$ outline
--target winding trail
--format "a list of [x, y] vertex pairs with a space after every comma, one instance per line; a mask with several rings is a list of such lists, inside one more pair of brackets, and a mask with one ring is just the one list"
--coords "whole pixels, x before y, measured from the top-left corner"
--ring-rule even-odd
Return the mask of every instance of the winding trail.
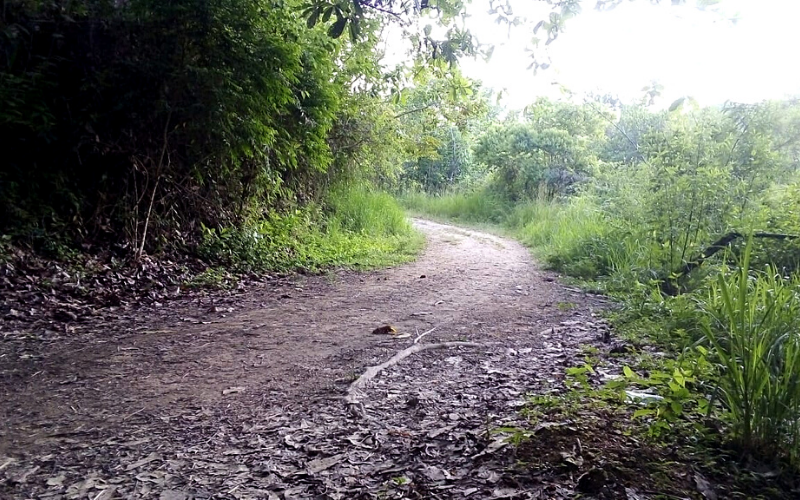
[[[70, 341], [8, 350], [0, 343], [0, 498], [155, 498], [166, 500], [197, 498], [528, 498], [507, 470], [513, 459], [487, 431], [489, 427], [522, 423], [517, 411], [526, 393], [547, 391], [561, 378], [566, 361], [598, 337], [592, 312], [600, 300], [560, 285], [553, 274], [540, 269], [520, 244], [488, 234], [424, 220], [413, 221], [429, 240], [423, 255], [414, 263], [370, 273], [340, 272], [326, 276], [296, 277], [237, 294], [225, 300], [173, 300], [160, 312], [141, 311], [82, 326]], [[380, 374], [366, 393], [365, 416], [352, 416], [341, 400], [350, 382], [369, 366], [379, 364], [413, 343], [415, 336], [436, 327], [422, 342], [465, 340], [483, 347], [428, 351], [414, 355]], [[374, 328], [389, 323], [408, 338], [371, 335]]]

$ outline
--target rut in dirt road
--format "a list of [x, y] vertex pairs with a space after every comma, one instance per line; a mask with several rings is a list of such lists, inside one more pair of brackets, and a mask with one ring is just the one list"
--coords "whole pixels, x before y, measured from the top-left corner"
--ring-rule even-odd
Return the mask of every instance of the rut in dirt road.
[[[209, 299], [171, 302], [167, 314], [150, 316], [145, 312], [76, 329], [74, 338], [55, 343], [15, 345], [0, 357], [4, 398], [0, 415], [5, 418], [0, 437], [0, 498], [171, 498], [535, 498], [536, 488], [522, 488], [507, 470], [511, 456], [488, 430], [495, 426], [522, 424], [517, 411], [528, 392], [545, 392], [562, 377], [565, 360], [598, 337], [591, 308], [600, 300], [562, 286], [532, 262], [527, 251], [517, 243], [490, 235], [418, 219], [414, 224], [428, 236], [428, 246], [415, 263], [371, 273], [342, 272], [329, 276], [298, 278], [240, 294], [226, 303], [209, 308]], [[417, 334], [435, 328], [422, 342], [469, 341], [481, 346], [420, 352], [379, 374], [363, 394], [364, 415], [354, 417], [340, 400], [351, 381], [369, 366], [379, 364], [413, 343]], [[390, 323], [408, 338], [371, 335], [373, 328]]]

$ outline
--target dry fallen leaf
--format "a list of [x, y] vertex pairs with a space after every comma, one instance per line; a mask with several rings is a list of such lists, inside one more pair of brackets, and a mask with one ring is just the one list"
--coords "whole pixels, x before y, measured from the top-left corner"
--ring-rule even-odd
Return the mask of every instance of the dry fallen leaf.
[[313, 475], [328, 469], [338, 463], [344, 458], [345, 454], [341, 454], [335, 455], [327, 458], [312, 460], [307, 465], [307, 472], [312, 475]]
[[60, 474], [57, 476], [49, 477], [46, 483], [49, 486], [62, 486], [64, 481], [66, 479], [64, 474]]
[[188, 493], [184, 491], [180, 490], [165, 490], [160, 493], [159, 500], [188, 500], [190, 497]]
[[694, 479], [698, 491], [708, 500], [717, 500], [718, 497], [711, 484], [699, 473], [694, 473]]
[[101, 491], [97, 496], [93, 497], [93, 500], [110, 500], [113, 498], [116, 491], [116, 486], [108, 486]]
[[0, 463], [0, 471], [1, 471], [16, 461], [14, 458], [9, 457], [5, 459], [1, 465]]
[[160, 460], [161, 456], [157, 453], [153, 452], [148, 456], [133, 463], [128, 465], [125, 469], [129, 471], [140, 467], [156, 460]]
[[492, 454], [505, 447], [509, 444], [508, 443], [505, 437], [502, 436], [497, 438], [491, 443], [481, 452], [472, 456], [473, 460], [486, 455]]
[[222, 395], [226, 395], [244, 392], [247, 388], [243, 386], [237, 386], [235, 387], [231, 387], [222, 391]]

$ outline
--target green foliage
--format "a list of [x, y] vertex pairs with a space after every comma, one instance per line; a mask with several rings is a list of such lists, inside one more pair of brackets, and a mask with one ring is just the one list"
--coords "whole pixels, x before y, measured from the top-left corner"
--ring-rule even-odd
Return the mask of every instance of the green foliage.
[[333, 156], [333, 161], [325, 175], [326, 182], [343, 183], [367, 180], [381, 186], [391, 186], [395, 184], [399, 165], [404, 161], [406, 145], [399, 133], [399, 125], [394, 116], [395, 111], [392, 105], [367, 93], [359, 93], [348, 96], [344, 101], [328, 138], [328, 142]]
[[[635, 370], [628, 366], [623, 366], [622, 376], [605, 384], [606, 388], [617, 393], [621, 403], [635, 403], [638, 407], [631, 415], [632, 419], [640, 419], [648, 423], [648, 435], [653, 438], [662, 438], [676, 426], [691, 422], [698, 423], [708, 417], [710, 409], [710, 399], [701, 391], [705, 388], [704, 381], [713, 374], [712, 365], [707, 358], [708, 351], [699, 345], [697, 348], [684, 352], [679, 359], [663, 359], [656, 362], [646, 372], [646, 376], [639, 375]], [[644, 365], [643, 360], [638, 360], [639, 364]], [[699, 424], [694, 429], [703, 428]]]
[[616, 163], [631, 164], [641, 163], [644, 158], [642, 150], [644, 136], [649, 133], [665, 130], [668, 116], [667, 112], [654, 113], [643, 106], [633, 106], [623, 105], [619, 111], [619, 119], [611, 126], [607, 127], [607, 139], [603, 145], [601, 155], [605, 160]]
[[721, 273], [701, 300], [702, 316], [702, 328], [719, 364], [718, 395], [730, 417], [734, 437], [745, 451], [762, 456], [778, 457], [784, 454], [796, 465], [800, 456], [800, 334], [800, 280], [796, 276], [789, 280], [782, 279], [774, 267], [758, 272], [750, 272], [750, 246], [744, 251], [742, 264], [735, 271]]
[[[464, 14], [465, 4], [462, 0], [441, 0], [410, 3], [397, 0], [312, 0], [304, 5], [301, 15], [305, 17], [309, 29], [322, 23], [330, 37], [335, 39], [345, 35], [356, 44], [369, 30], [369, 22], [379, 18], [383, 23], [398, 22], [404, 26], [404, 35], [415, 49], [417, 62], [441, 67], [446, 66], [454, 66], [461, 56], [477, 54], [480, 49], [474, 37], [455, 20]], [[417, 22], [417, 18], [425, 13], [427, 21], [435, 23], [447, 30], [444, 39], [432, 37], [432, 25]]]
[[[607, 115], [587, 117], [592, 111], [603, 113], [594, 106], [557, 105], [542, 99], [525, 111], [526, 122], [501, 125], [483, 135], [475, 145], [475, 160], [494, 167], [485, 187], [428, 199], [417, 195], [404, 198], [412, 209], [466, 221], [501, 223], [531, 246], [555, 268], [586, 279], [602, 278], [609, 289], [622, 291], [642, 286], [644, 295], [652, 284], [676, 281], [684, 290], [703, 285], [703, 269], [690, 276], [680, 275], [684, 265], [697, 259], [714, 240], [731, 231], [759, 230], [798, 234], [796, 184], [777, 186], [776, 181], [786, 179], [796, 164], [794, 138], [787, 138], [785, 130], [792, 129], [797, 106], [766, 103], [756, 106], [727, 105], [724, 109], [678, 109], [671, 113], [650, 114], [640, 107], [624, 107], [616, 123]], [[576, 195], [550, 204], [545, 171], [559, 158], [580, 159], [596, 167], [584, 170], [586, 178]], [[760, 243], [760, 255], [786, 269], [798, 261], [797, 240]], [[552, 137], [567, 137], [573, 143], [556, 154], [541, 149], [542, 129]], [[601, 133], [605, 122], [608, 141], [619, 145], [623, 139], [633, 148], [619, 157], [610, 156]], [[777, 121], [779, 129], [770, 128]]]
[[321, 187], [320, 176], [333, 160], [327, 140], [343, 98], [343, 88], [331, 79], [339, 71], [334, 61], [347, 48], [317, 31], [307, 29], [293, 2], [179, 0], [174, 2], [136, 0], [112, 7], [105, 2], [74, 1], [62, 9], [46, 3], [19, 3], [4, 13], [0, 74], [0, 101], [11, 103], [0, 110], [0, 130], [10, 151], [0, 173], [0, 230], [25, 237], [36, 230], [65, 232], [75, 239], [126, 239], [138, 247], [150, 228], [152, 250], [169, 244], [175, 231], [193, 232], [201, 223], [212, 226], [238, 224], [260, 210], [270, 211], [295, 201], [316, 196]]
[[399, 111], [396, 116], [398, 122], [400, 136], [405, 143], [405, 152], [407, 159], [404, 163], [399, 183], [404, 189], [418, 189], [431, 193], [442, 193], [456, 185], [467, 185], [482, 177], [483, 173], [478, 170], [472, 159], [471, 143], [481, 124], [494, 112], [489, 105], [490, 93], [482, 89], [479, 83], [466, 79], [456, 70], [452, 70], [445, 75], [440, 77], [424, 75], [419, 76], [416, 87], [395, 94], [395, 101]]
[[523, 122], [510, 122], [495, 126], [479, 138], [475, 148], [475, 161], [485, 166], [493, 175], [491, 183], [498, 192], [512, 200], [521, 201], [544, 197], [550, 198], [571, 192], [575, 184], [595, 171], [599, 164], [597, 154], [603, 135], [605, 114], [586, 107], [543, 99], [539, 99], [523, 111]]
[[360, 188], [337, 188], [330, 193], [324, 210], [311, 206], [283, 214], [275, 214], [239, 227], [228, 227], [220, 229], [204, 228], [204, 238], [198, 249], [200, 256], [210, 262], [238, 271], [293, 270], [317, 271], [325, 267], [338, 266], [368, 268], [390, 265], [410, 260], [421, 248], [423, 241], [420, 235], [413, 231], [401, 208], [389, 195]]
[[439, 144], [435, 152], [404, 164], [402, 183], [408, 186], [413, 186], [430, 193], [440, 193], [457, 184], [461, 184], [467, 181], [472, 169], [472, 161], [470, 148], [460, 130], [454, 126], [446, 129], [440, 129], [432, 134], [433, 144]]
[[[789, 150], [775, 146], [779, 139], [762, 116], [771, 114], [772, 103], [742, 111], [733, 105], [723, 110], [700, 110], [647, 118], [639, 108], [630, 108], [635, 118], [627, 118], [625, 108], [617, 125], [629, 127], [625, 132], [626, 138], [639, 137], [636, 147], [620, 159], [609, 158], [577, 198], [597, 223], [583, 231], [585, 252], [572, 256], [564, 249], [548, 256], [558, 268], [569, 271], [563, 262], [585, 261], [580, 267], [594, 274], [579, 272], [582, 277], [603, 277], [612, 289], [631, 289], [631, 282], [648, 285], [654, 281], [678, 281], [685, 290], [702, 284], [702, 271], [688, 277], [677, 274], [686, 263], [698, 258], [713, 241], [730, 231], [745, 231], [751, 228], [791, 233], [789, 219], [781, 216], [783, 209], [767, 212], [764, 207], [769, 194], [787, 204], [790, 188], [773, 189], [774, 182], [786, 176], [794, 164]], [[783, 242], [764, 245], [783, 249], [783, 261], [791, 261], [793, 244]], [[618, 137], [620, 129], [609, 127], [610, 138]], [[632, 124], [648, 127], [644, 130], [631, 130]], [[537, 246], [542, 246], [542, 241], [531, 241]]]
[[[784, 184], [779, 184], [774, 186], [767, 191], [762, 202], [761, 215], [766, 226], [779, 233], [791, 235], [800, 235], [800, 182], [795, 180]], [[753, 262], [760, 264], [773, 264], [783, 272], [800, 269], [800, 240], [765, 240], [754, 241]]]

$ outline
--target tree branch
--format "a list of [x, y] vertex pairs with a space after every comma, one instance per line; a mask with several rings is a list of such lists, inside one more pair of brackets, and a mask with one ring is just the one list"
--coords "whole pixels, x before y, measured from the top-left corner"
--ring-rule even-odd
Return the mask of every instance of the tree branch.
[[434, 104], [432, 103], [425, 106], [405, 111], [394, 116], [395, 119], [398, 119], [404, 116], [418, 112], [420, 112], [430, 108], [434, 106]]
[[644, 163], [652, 168], [652, 166], [641, 152], [638, 143], [632, 140], [626, 132], [619, 127], [617, 123], [607, 117], [596, 108], [592, 102], [585, 98], [584, 97], [584, 102], [590, 106], [593, 110], [605, 120], [611, 124], [617, 131], [621, 133], [626, 140], [633, 146], [640, 158]]
[[[678, 277], [684, 277], [703, 264], [708, 259], [720, 251], [726, 248], [737, 239], [746, 237], [747, 235], [734, 231], [724, 235], [710, 245], [688, 262], [676, 273]], [[752, 238], [760, 238], [780, 240], [793, 240], [800, 239], [800, 235], [796, 235], [765, 232], [757, 232], [752, 234]], [[665, 294], [674, 296], [681, 292], [679, 288], [672, 280], [667, 279], [662, 284], [662, 290]]]
[[454, 342], [448, 342], [432, 344], [424, 344], [416, 343], [405, 349], [395, 354], [392, 358], [381, 364], [368, 367], [364, 373], [351, 383], [344, 398], [345, 403], [349, 406], [350, 410], [354, 415], [365, 417], [364, 405], [360, 402], [359, 397], [369, 382], [383, 370], [396, 364], [407, 357], [415, 353], [432, 349], [443, 349], [453, 347], [483, 347], [481, 343], [463, 342], [456, 341]]

